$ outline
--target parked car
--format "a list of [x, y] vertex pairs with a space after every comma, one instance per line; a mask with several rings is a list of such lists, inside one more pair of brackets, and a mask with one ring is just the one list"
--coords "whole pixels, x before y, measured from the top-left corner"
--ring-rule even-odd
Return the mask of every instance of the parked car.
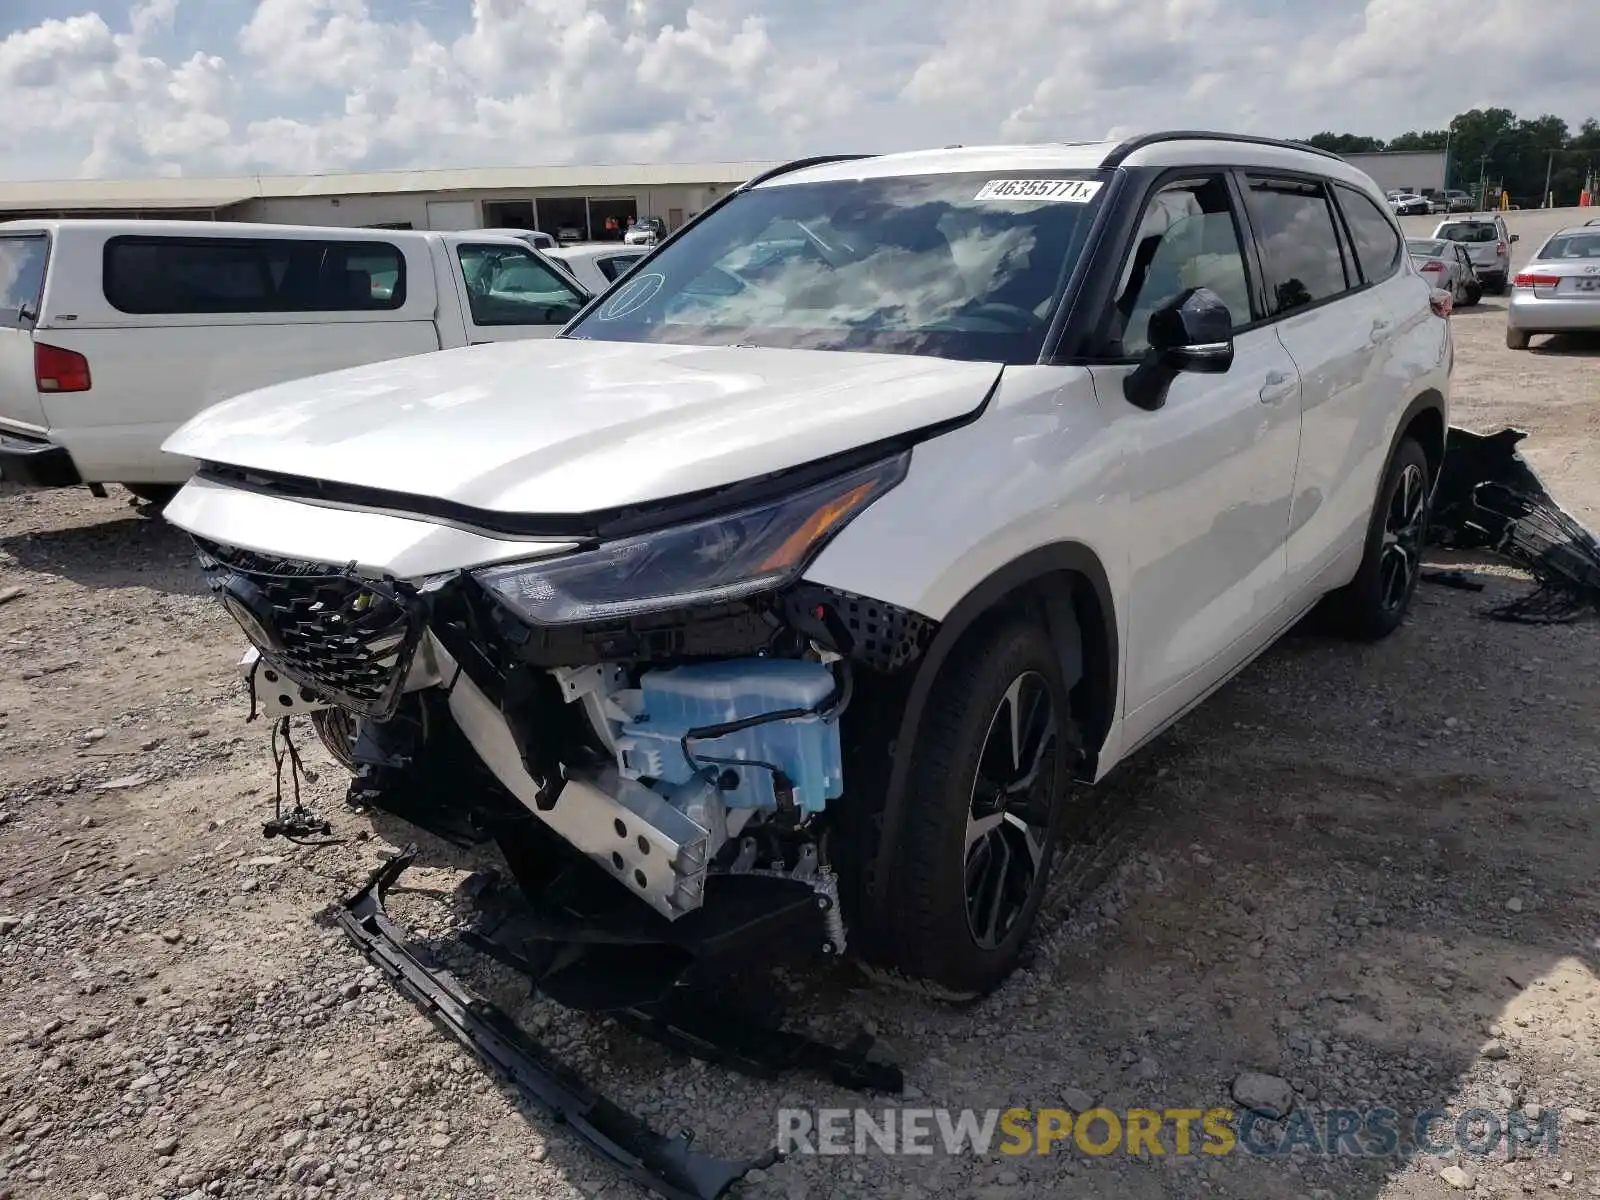
[[638, 220], [635, 225], [624, 234], [624, 242], [630, 245], [651, 246], [668, 235], [665, 221], [658, 217], [643, 217]]
[[590, 292], [596, 295], [603, 293], [635, 263], [646, 255], [646, 248], [623, 249], [612, 242], [559, 248], [549, 252], [545, 256], [562, 265]]
[[1541, 333], [1586, 332], [1600, 331], [1600, 231], [1589, 226], [1566, 228], [1550, 237], [1516, 275], [1507, 309], [1506, 345], [1512, 349], [1528, 349], [1531, 337]]
[[1585, 222], [1585, 226], [1588, 227], [1600, 226], [1600, 216], [1589, 220]]
[[[1447, 298], [1422, 279], [1373, 180], [1335, 155], [1268, 139], [1172, 132], [1110, 143], [968, 148], [796, 162], [733, 188], [550, 341], [451, 350], [281, 385], [210, 408], [166, 443], [203, 466], [166, 513], [198, 541], [203, 569], [253, 645], [244, 665], [272, 712], [311, 711], [331, 752], [353, 768], [360, 803], [464, 840], [498, 839], [528, 890], [576, 917], [584, 932], [546, 947], [567, 988], [585, 972], [632, 996], [711, 968], [730, 928], [757, 931], [762, 954], [856, 955], [948, 997], [986, 993], [1019, 964], [1076, 794], [1209, 695], [1316, 605], [1353, 638], [1382, 639], [1402, 623], [1416, 587], [1432, 486], [1444, 452], [1453, 357]], [[733, 270], [757, 243], [784, 247], [754, 283]], [[626, 956], [584, 949], [611, 928], [629, 930]]]
[[1509, 233], [1504, 220], [1497, 213], [1441, 222], [1434, 230], [1432, 237], [1463, 244], [1467, 249], [1477, 275], [1487, 290], [1494, 294], [1504, 294], [1508, 286], [1511, 262], [1510, 246], [1519, 240], [1519, 235]]
[[1428, 215], [1431, 210], [1430, 202], [1424, 197], [1414, 194], [1401, 193], [1389, 196], [1389, 201], [1392, 211], [1401, 216], [1416, 215]]
[[557, 248], [558, 243], [552, 235], [541, 231], [507, 227], [501, 228], [489, 228], [479, 231], [484, 234], [513, 237], [523, 241], [542, 252]]
[[1447, 189], [1435, 197], [1432, 211], [1448, 213], [1471, 212], [1476, 206], [1473, 197], [1467, 192], [1457, 189]]
[[1442, 239], [1408, 239], [1407, 249], [1419, 272], [1437, 288], [1450, 292], [1456, 305], [1469, 306], [1480, 302], [1484, 288], [1477, 276], [1471, 259], [1463, 244]]
[[194, 462], [162, 453], [161, 442], [183, 422], [217, 400], [301, 376], [472, 343], [553, 336], [590, 297], [586, 288], [557, 276], [524, 242], [475, 231], [452, 233], [320, 228], [247, 223], [120, 220], [0, 222], [0, 478], [37, 487], [122, 484], [141, 497], [164, 500], [193, 473]]

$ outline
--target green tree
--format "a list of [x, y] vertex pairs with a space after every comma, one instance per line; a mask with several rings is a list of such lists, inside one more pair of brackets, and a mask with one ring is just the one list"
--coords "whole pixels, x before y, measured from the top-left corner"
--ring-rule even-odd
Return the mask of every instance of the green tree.
[[1358, 135], [1327, 132], [1320, 132], [1305, 140], [1305, 144], [1324, 150], [1339, 154], [1367, 153], [1385, 150], [1385, 143], [1380, 139]]
[[1450, 139], [1450, 133], [1446, 130], [1434, 131], [1410, 131], [1388, 141], [1384, 148], [1393, 152], [1436, 152], [1445, 150]]

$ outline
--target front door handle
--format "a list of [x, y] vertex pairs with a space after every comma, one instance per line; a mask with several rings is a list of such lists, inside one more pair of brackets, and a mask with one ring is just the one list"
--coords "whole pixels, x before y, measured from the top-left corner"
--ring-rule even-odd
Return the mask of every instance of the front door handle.
[[1382, 339], [1383, 335], [1387, 333], [1391, 327], [1392, 322], [1380, 318], [1373, 321], [1368, 344], [1375, 344]]
[[1294, 375], [1279, 371], [1273, 371], [1268, 374], [1258, 394], [1261, 402], [1268, 405], [1278, 405], [1292, 395], [1298, 385], [1298, 379]]

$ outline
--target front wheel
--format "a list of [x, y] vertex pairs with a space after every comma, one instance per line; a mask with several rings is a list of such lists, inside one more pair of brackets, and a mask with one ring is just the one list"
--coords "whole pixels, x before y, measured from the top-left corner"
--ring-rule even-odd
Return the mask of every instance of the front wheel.
[[916, 737], [906, 797], [912, 807], [896, 850], [888, 925], [874, 941], [889, 948], [887, 967], [947, 999], [971, 998], [993, 991], [1017, 968], [1044, 896], [1063, 818], [1066, 791], [1079, 743], [1056, 648], [1038, 624], [1023, 618], [1008, 618], [973, 637], [941, 670]]
[[1339, 631], [1358, 641], [1382, 640], [1400, 626], [1410, 606], [1421, 572], [1421, 561], [1430, 513], [1431, 473], [1427, 457], [1418, 441], [1407, 436], [1400, 442], [1384, 476], [1371, 517], [1363, 560], [1353, 581], [1328, 597], [1328, 611]]

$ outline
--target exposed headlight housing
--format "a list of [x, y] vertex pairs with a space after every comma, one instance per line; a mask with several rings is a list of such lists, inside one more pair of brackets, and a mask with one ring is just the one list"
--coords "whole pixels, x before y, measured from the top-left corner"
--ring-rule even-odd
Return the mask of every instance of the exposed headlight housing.
[[540, 625], [569, 625], [727, 600], [782, 587], [797, 578], [824, 545], [861, 511], [904, 478], [911, 456], [908, 451], [760, 505], [605, 544], [590, 550], [550, 559], [484, 568], [473, 575], [494, 595], [528, 620]]

